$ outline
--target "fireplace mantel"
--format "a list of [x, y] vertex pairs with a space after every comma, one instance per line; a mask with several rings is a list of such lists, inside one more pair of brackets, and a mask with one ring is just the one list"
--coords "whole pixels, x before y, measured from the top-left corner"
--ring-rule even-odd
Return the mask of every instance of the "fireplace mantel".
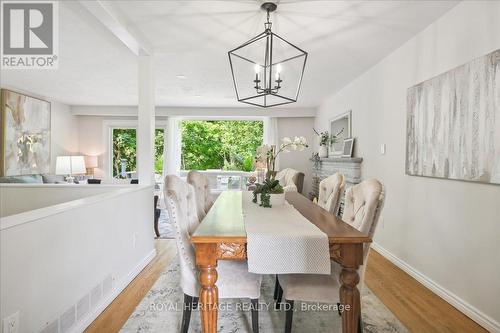
[[310, 197], [317, 197], [319, 192], [319, 184], [321, 180], [337, 172], [342, 173], [345, 177], [346, 185], [346, 189], [353, 185], [361, 182], [361, 164], [364, 158], [356, 157], [352, 158], [332, 157], [329, 158], [311, 159], [313, 166], [312, 193], [310, 193]]

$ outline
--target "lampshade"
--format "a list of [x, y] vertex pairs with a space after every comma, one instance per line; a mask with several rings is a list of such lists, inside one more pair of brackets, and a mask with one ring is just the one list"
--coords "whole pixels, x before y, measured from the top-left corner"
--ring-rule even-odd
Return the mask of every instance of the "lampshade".
[[97, 156], [87, 156], [89, 155], [85, 156], [85, 167], [88, 168], [97, 168], [98, 166], [98, 160]]
[[86, 174], [84, 156], [58, 156], [56, 160], [56, 174], [61, 175]]

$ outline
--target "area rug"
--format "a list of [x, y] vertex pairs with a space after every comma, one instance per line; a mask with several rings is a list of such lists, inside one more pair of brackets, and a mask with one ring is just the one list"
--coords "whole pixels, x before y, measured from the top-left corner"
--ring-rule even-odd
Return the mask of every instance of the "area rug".
[[[152, 288], [138, 306], [120, 331], [124, 333], [139, 332], [163, 332], [170, 333], [179, 332], [182, 315], [182, 305], [183, 295], [178, 282], [180, 278], [178, 261], [174, 261], [161, 275]], [[341, 332], [341, 319], [336, 311], [311, 310], [316, 304], [295, 302], [295, 310], [293, 322], [293, 332], [321, 333]], [[366, 286], [362, 292], [362, 307], [364, 326], [364, 332], [374, 333], [403, 332], [409, 332]], [[234, 300], [221, 300], [218, 321], [218, 332], [223, 333], [251, 332], [251, 322], [250, 311], [244, 307], [250, 306], [249, 300]], [[285, 315], [283, 311], [275, 311], [273, 306], [274, 276], [264, 276], [262, 283], [262, 292], [260, 300], [259, 319], [260, 332], [280, 333], [284, 332]], [[189, 332], [201, 332], [199, 311], [195, 310], [192, 314]]]
[[169, 218], [168, 213], [168, 211], [164, 209], [161, 209], [161, 213], [158, 222], [158, 227], [160, 235], [158, 238], [163, 239], [174, 239], [175, 237], [175, 228], [172, 222]]

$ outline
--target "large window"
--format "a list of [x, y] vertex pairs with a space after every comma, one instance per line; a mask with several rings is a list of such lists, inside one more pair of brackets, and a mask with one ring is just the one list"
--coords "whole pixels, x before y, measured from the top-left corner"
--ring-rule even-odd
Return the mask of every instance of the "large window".
[[261, 145], [263, 140], [263, 121], [257, 121], [211, 120], [207, 121], [195, 120], [186, 120], [181, 122], [182, 134], [181, 168], [184, 170], [201, 170], [214, 169], [252, 171], [253, 167], [253, 160], [257, 147]]
[[[137, 146], [136, 129], [134, 128], [112, 128], [112, 142], [113, 154], [112, 169], [113, 177], [118, 178], [135, 178], [136, 174]], [[156, 174], [161, 176], [163, 169], [164, 133], [164, 129], [156, 129], [155, 132], [154, 148], [155, 152], [154, 169]]]

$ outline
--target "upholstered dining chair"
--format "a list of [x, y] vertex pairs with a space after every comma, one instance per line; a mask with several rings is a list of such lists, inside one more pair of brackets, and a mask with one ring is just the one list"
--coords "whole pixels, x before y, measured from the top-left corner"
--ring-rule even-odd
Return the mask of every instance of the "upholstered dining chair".
[[209, 181], [208, 177], [201, 173], [193, 170], [190, 170], [187, 176], [187, 182], [194, 187], [196, 202], [196, 206], [198, 218], [200, 223], [206, 215], [213, 204], [213, 203], [210, 197], [210, 192]]
[[[180, 268], [180, 286], [184, 294], [184, 302], [181, 329], [182, 333], [188, 332], [192, 308], [196, 308], [200, 287], [197, 278], [198, 273], [195, 261], [195, 252], [190, 240], [191, 235], [199, 225], [196, 209], [195, 195], [193, 186], [185, 182], [175, 175], [170, 175], [165, 178], [164, 190], [166, 206], [176, 230], [176, 243], [179, 256]], [[219, 291], [219, 299], [230, 298], [250, 298], [252, 305], [251, 309], [252, 315], [252, 328], [254, 333], [259, 333], [258, 320], [258, 298], [260, 297], [261, 275], [249, 273], [247, 263], [236, 261], [225, 261], [218, 262], [218, 279], [216, 284]]]
[[274, 179], [279, 180], [279, 181], [283, 188], [285, 192], [292, 192], [292, 191], [301, 193], [303, 188], [304, 173], [291, 168], [285, 168], [285, 169], [278, 171]]
[[[285, 332], [287, 333], [291, 332], [292, 325], [294, 301], [296, 300], [314, 302], [339, 304], [340, 274], [342, 269], [339, 264], [332, 262], [332, 275], [295, 274], [281, 275], [278, 276], [279, 286], [277, 302], [281, 303], [282, 296], [287, 302]], [[346, 191], [345, 200], [345, 208], [342, 220], [354, 227], [363, 233], [373, 237], [385, 199], [384, 187], [378, 180], [372, 179], [353, 186]], [[363, 255], [364, 255], [363, 265], [358, 268], [358, 272], [360, 279], [358, 287], [363, 288], [364, 277], [370, 246], [369, 242], [364, 245]], [[361, 315], [359, 319], [358, 332], [362, 327]]]
[[318, 205], [333, 214], [337, 216], [339, 210], [340, 202], [341, 197], [344, 190], [345, 184], [345, 178], [343, 174], [338, 172], [326, 178], [321, 181], [319, 185], [319, 190]]

